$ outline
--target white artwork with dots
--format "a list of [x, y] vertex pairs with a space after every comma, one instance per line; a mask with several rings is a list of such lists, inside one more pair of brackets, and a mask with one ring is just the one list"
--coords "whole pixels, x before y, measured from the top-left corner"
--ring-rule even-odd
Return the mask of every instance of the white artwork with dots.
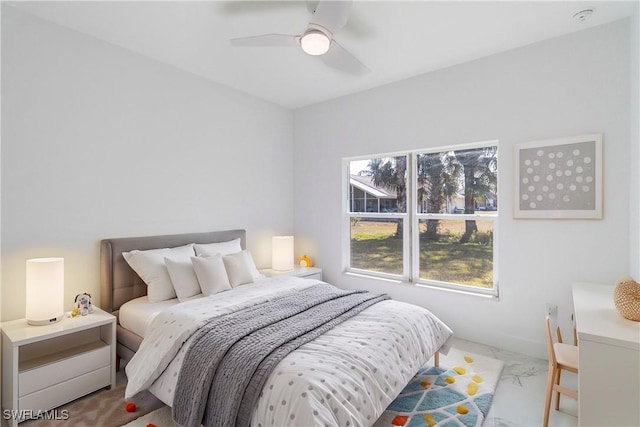
[[[517, 151], [516, 217], [553, 218], [597, 218], [601, 216], [601, 135], [587, 135], [564, 140], [544, 141], [522, 144]], [[557, 143], [563, 141], [568, 143]]]

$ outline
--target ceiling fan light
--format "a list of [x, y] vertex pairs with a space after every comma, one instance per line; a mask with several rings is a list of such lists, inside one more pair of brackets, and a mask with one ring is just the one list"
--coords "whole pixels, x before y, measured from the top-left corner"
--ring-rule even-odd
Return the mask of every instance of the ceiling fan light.
[[302, 50], [306, 53], [310, 55], [316, 56], [325, 54], [329, 49], [331, 42], [330, 38], [322, 32], [317, 30], [311, 30], [303, 34], [300, 39], [300, 43]]

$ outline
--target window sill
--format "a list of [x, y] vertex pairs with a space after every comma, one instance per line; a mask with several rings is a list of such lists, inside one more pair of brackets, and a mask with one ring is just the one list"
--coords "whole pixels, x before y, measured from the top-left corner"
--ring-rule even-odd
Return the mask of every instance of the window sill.
[[421, 288], [452, 293], [471, 296], [474, 297], [479, 297], [486, 300], [498, 302], [500, 300], [499, 295], [496, 295], [480, 293], [460, 289], [456, 289], [440, 286], [432, 285], [425, 283], [418, 283], [384, 277], [349, 271], [345, 271], [343, 274], [347, 276], [362, 278], [407, 286]]

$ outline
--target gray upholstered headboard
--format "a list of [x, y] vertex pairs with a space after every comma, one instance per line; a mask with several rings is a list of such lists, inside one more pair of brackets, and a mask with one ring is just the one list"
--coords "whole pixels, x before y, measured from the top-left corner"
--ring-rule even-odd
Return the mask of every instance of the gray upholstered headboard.
[[105, 239], [101, 241], [100, 258], [101, 280], [101, 292], [100, 305], [103, 310], [111, 313], [119, 310], [120, 306], [131, 299], [146, 295], [147, 291], [146, 285], [123, 258], [122, 253], [137, 249], [143, 250], [174, 247], [194, 243], [210, 243], [227, 241], [240, 238], [242, 248], [246, 249], [246, 230], [230, 230], [209, 232], [169, 235]]

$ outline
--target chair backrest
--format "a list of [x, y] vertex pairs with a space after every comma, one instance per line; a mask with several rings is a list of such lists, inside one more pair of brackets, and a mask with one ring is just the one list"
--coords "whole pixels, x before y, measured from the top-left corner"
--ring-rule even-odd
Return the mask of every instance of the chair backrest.
[[550, 316], [547, 315], [545, 318], [545, 329], [547, 346], [547, 350], [550, 363], [556, 364], [556, 360], [555, 353], [554, 349], [551, 328]]
[[[572, 314], [573, 332], [573, 345], [576, 346], [578, 345], [577, 332], [576, 324], [575, 319], [575, 315]], [[556, 331], [557, 339], [559, 343], [564, 343], [560, 327], [558, 326], [557, 325]]]

